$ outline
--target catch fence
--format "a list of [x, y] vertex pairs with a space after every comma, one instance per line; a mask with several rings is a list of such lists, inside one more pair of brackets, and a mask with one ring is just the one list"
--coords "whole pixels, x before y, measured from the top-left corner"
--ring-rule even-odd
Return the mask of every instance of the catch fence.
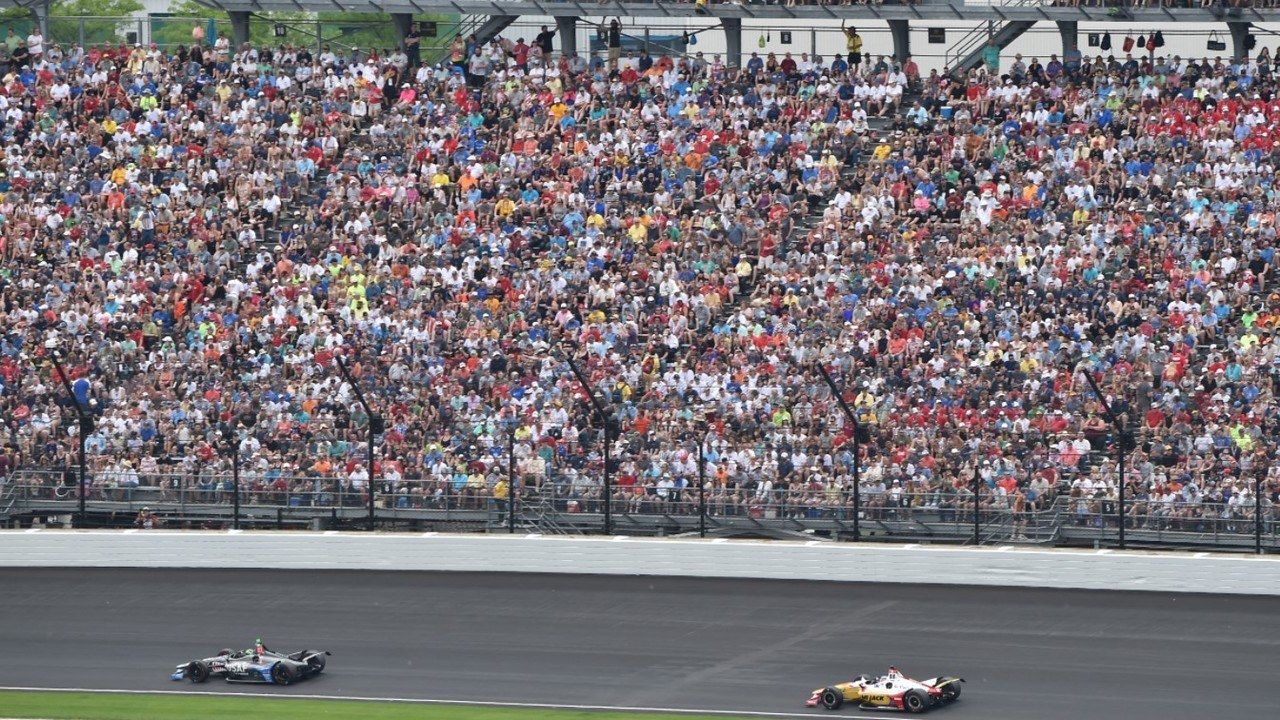
[[[615, 485], [610, 506], [614, 533], [728, 536], [981, 544], [1030, 543], [1108, 546], [1114, 543], [1120, 523], [1116, 493], [1061, 486], [1030, 502], [979, 481], [976, 501], [971, 485], [951, 482], [928, 492], [904, 492], [869, 482], [859, 489], [795, 487], [747, 489], [715, 485], [644, 483]], [[249, 475], [241, 478], [238, 516], [234, 504], [234, 479], [226, 474], [148, 475], [122, 481], [97, 473], [87, 485], [86, 507], [101, 525], [129, 525], [145, 507], [167, 526], [209, 528], [233, 526], [326, 529], [364, 526], [368, 487], [348, 479]], [[381, 526], [515, 532], [594, 533], [603, 530], [604, 500], [602, 485], [569, 482], [552, 474], [548, 480], [515, 483], [514, 513], [508, 512], [511, 497], [499, 486], [442, 479], [374, 483], [374, 507]], [[1196, 497], [1132, 497], [1124, 518], [1130, 544], [1225, 549], [1280, 549], [1280, 516], [1273, 502], [1254, 503], [1205, 501]], [[67, 516], [77, 508], [77, 486], [61, 473], [21, 471], [10, 475], [0, 495], [12, 515]]]

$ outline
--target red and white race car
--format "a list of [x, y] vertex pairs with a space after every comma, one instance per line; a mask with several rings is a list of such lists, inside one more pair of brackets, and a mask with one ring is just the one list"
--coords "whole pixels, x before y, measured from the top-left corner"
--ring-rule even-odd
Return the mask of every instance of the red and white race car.
[[821, 706], [829, 710], [835, 710], [847, 703], [855, 703], [864, 709], [895, 709], [913, 713], [919, 713], [934, 707], [951, 703], [960, 698], [962, 678], [952, 677], [938, 677], [920, 681], [905, 677], [893, 666], [886, 674], [877, 678], [859, 675], [852, 681], [815, 689], [805, 704], [809, 707]]

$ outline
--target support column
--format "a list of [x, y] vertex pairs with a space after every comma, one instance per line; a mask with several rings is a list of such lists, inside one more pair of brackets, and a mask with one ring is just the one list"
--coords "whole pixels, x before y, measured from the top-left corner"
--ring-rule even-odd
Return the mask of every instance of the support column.
[[232, 53], [238, 51], [241, 46], [249, 41], [249, 13], [245, 11], [228, 11], [228, 15], [232, 28]]
[[910, 54], [910, 34], [909, 21], [905, 19], [888, 21], [893, 43], [893, 55], [896, 60], [903, 63]]
[[[50, 43], [48, 28], [51, 0], [44, 0], [31, 6], [31, 11], [43, 37], [45, 37], [46, 44]], [[81, 32], [83, 35], [83, 21], [80, 22]], [[81, 46], [85, 47], [82, 41]]]
[[556, 18], [557, 33], [560, 38], [561, 53], [564, 56], [577, 53], [576, 16], [560, 16]]
[[398, 47], [403, 47], [404, 41], [411, 29], [413, 18], [412, 14], [406, 13], [392, 13], [390, 15], [395, 33]]
[[1247, 40], [1251, 27], [1251, 23], [1247, 22], [1228, 22], [1227, 24], [1232, 40], [1233, 58], [1238, 61], [1247, 59], [1249, 55], [1249, 50], [1246, 45]]
[[1070, 53], [1078, 52], [1078, 21], [1070, 20], [1061, 20], [1056, 22], [1061, 39], [1062, 53], [1064, 57]]
[[722, 27], [725, 33], [726, 51], [725, 66], [737, 68], [742, 67], [742, 24], [740, 18], [731, 18], [727, 17], [722, 19]]

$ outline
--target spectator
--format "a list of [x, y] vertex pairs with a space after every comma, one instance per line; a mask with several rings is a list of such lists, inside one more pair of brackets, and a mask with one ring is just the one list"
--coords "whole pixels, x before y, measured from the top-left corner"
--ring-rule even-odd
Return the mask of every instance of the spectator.
[[[1208, 520], [1245, 524], [1249, 481], [1262, 476], [1269, 512], [1280, 486], [1268, 431], [1276, 420], [1275, 203], [1265, 190], [1277, 162], [1275, 65], [1148, 57], [1127, 65], [1101, 57], [1016, 80], [980, 70], [958, 82], [934, 74], [907, 97], [908, 71], [891, 59], [751, 58], [743, 72], [695, 58], [660, 56], [607, 69], [548, 53], [541, 34], [521, 63], [519, 45], [458, 46], [454, 59], [403, 74], [395, 56], [261, 52], [200, 47], [169, 54], [112, 45], [87, 48], [78, 61], [20, 60], [3, 111], [13, 134], [1, 159], [0, 418], [24, 467], [68, 468], [78, 423], [46, 364], [49, 351], [62, 348], [68, 373], [100, 407], [88, 444], [93, 498], [163, 483], [211, 502], [228, 502], [223, 427], [236, 428], [251, 494], [306, 504], [361, 503], [367, 490], [412, 506], [488, 502], [505, 473], [506, 427], [513, 426], [518, 483], [590, 511], [603, 504], [604, 443], [583, 391], [551, 349], [573, 348], [588, 382], [623, 429], [610, 445], [615, 504], [680, 512], [697, 469], [689, 451], [702, 439], [714, 512], [795, 517], [846, 512], [856, 462], [871, 515], [902, 516], [924, 505], [960, 515], [973, 499], [993, 511], [1045, 506], [1061, 495], [1086, 524], [1116, 498], [1115, 431], [1082, 375], [1092, 372], [1116, 413], [1140, 428], [1122, 482], [1143, 505], [1137, 523], [1194, 525]], [[368, 418], [332, 367], [341, 354], [387, 423], [372, 478], [364, 462]], [[870, 432], [854, 458], [851, 431], [814, 363], [850, 381], [847, 401]]]
[[850, 26], [846, 27], [842, 26], [846, 39], [847, 63], [851, 70], [857, 71], [862, 63], [863, 39], [857, 31], [856, 27]]
[[135, 528], [142, 529], [157, 529], [163, 525], [163, 520], [148, 508], [144, 507], [138, 513], [134, 521]]

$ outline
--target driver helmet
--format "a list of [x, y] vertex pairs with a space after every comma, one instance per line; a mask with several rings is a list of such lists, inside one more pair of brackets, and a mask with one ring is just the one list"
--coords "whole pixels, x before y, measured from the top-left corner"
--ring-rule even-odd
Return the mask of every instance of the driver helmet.
[[229, 656], [234, 652], [229, 648], [223, 648], [218, 651], [217, 656]]

